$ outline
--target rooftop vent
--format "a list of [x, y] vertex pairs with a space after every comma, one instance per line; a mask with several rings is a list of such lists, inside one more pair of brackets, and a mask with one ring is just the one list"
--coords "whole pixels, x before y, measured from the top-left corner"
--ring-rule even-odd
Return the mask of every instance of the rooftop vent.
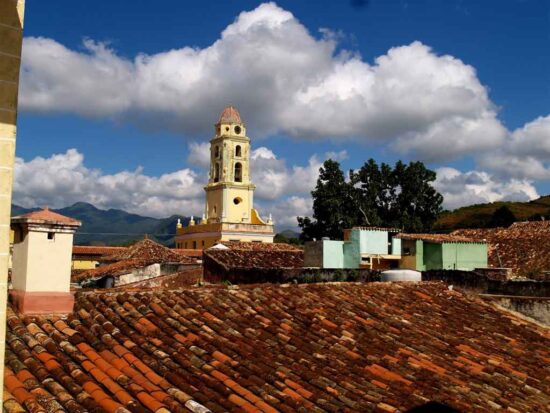
[[392, 281], [395, 282], [401, 282], [405, 281], [414, 282], [418, 282], [422, 280], [421, 276], [421, 272], [413, 270], [401, 269], [397, 269], [393, 270], [389, 270], [381, 272], [381, 281], [386, 282]]

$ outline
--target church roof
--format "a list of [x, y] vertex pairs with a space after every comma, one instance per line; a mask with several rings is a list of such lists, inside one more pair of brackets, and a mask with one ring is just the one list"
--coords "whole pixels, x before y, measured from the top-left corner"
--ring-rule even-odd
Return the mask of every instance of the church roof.
[[12, 218], [12, 222], [27, 222], [50, 223], [54, 223], [68, 225], [80, 226], [81, 222], [77, 220], [60, 214], [52, 211], [47, 208], [41, 210], [28, 213], [23, 215], [17, 216]]
[[238, 111], [234, 106], [230, 105], [225, 107], [223, 111], [221, 113], [219, 118], [218, 123], [242, 123], [242, 121], [240, 115]]

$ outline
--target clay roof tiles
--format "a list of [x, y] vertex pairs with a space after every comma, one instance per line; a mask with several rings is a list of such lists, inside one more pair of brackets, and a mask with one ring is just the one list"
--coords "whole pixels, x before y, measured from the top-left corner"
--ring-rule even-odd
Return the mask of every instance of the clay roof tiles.
[[437, 243], [485, 243], [485, 240], [483, 238], [472, 236], [463, 236], [456, 234], [433, 234], [411, 233], [413, 234], [405, 233], [401, 233], [397, 235], [396, 234], [396, 238], [411, 240], [420, 240], [428, 242]]
[[127, 247], [109, 246], [90, 246], [74, 245], [72, 251], [73, 255], [81, 255], [98, 256], [111, 255], [123, 251], [127, 249]]
[[12, 222], [19, 222], [23, 221], [30, 222], [40, 222], [55, 223], [74, 226], [80, 226], [81, 222], [77, 220], [60, 214], [52, 211], [47, 208], [41, 210], [32, 212], [18, 216], [12, 217]]
[[82, 293], [77, 295], [74, 312], [65, 319], [53, 317], [21, 317], [8, 308], [7, 321], [5, 385], [7, 391], [4, 406], [12, 411], [131, 412], [351, 412], [381, 411], [401, 412], [431, 400], [442, 402], [461, 411], [492, 412], [500, 410], [512, 412], [550, 412], [550, 338], [548, 331], [450, 289], [442, 283], [395, 284], [389, 283], [337, 283], [300, 285], [255, 285], [237, 288], [216, 287], [140, 292]]
[[533, 278], [548, 279], [542, 272], [550, 270], [550, 221], [536, 221], [532, 222], [517, 222], [506, 228], [466, 229], [454, 231], [453, 235], [482, 238], [488, 239], [488, 259], [490, 267], [502, 267], [511, 268], [514, 274]]
[[242, 121], [240, 115], [238, 111], [234, 106], [230, 105], [224, 108], [220, 115], [219, 120], [218, 118], [218, 123], [242, 123]]

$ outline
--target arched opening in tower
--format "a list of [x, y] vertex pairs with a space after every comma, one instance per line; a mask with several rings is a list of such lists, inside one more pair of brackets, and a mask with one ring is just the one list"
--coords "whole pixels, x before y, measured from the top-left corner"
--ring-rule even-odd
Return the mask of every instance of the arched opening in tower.
[[220, 176], [220, 167], [219, 163], [216, 163], [215, 165], [214, 178], [214, 182], [219, 182]]
[[235, 182], [242, 182], [242, 164], [239, 162], [235, 164], [235, 168], [234, 172]]
[[242, 156], [241, 153], [241, 146], [239, 145], [237, 145], [235, 149], [235, 155], [236, 157], [240, 157]]

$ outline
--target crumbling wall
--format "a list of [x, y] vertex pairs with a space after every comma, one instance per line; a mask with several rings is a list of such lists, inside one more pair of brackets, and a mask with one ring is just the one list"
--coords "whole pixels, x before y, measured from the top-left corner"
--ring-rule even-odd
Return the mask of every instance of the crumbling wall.
[[490, 295], [488, 296], [483, 296], [483, 298], [494, 303], [503, 308], [516, 312], [533, 319], [543, 324], [550, 326], [550, 298], [528, 297], [506, 296], [498, 296]]

